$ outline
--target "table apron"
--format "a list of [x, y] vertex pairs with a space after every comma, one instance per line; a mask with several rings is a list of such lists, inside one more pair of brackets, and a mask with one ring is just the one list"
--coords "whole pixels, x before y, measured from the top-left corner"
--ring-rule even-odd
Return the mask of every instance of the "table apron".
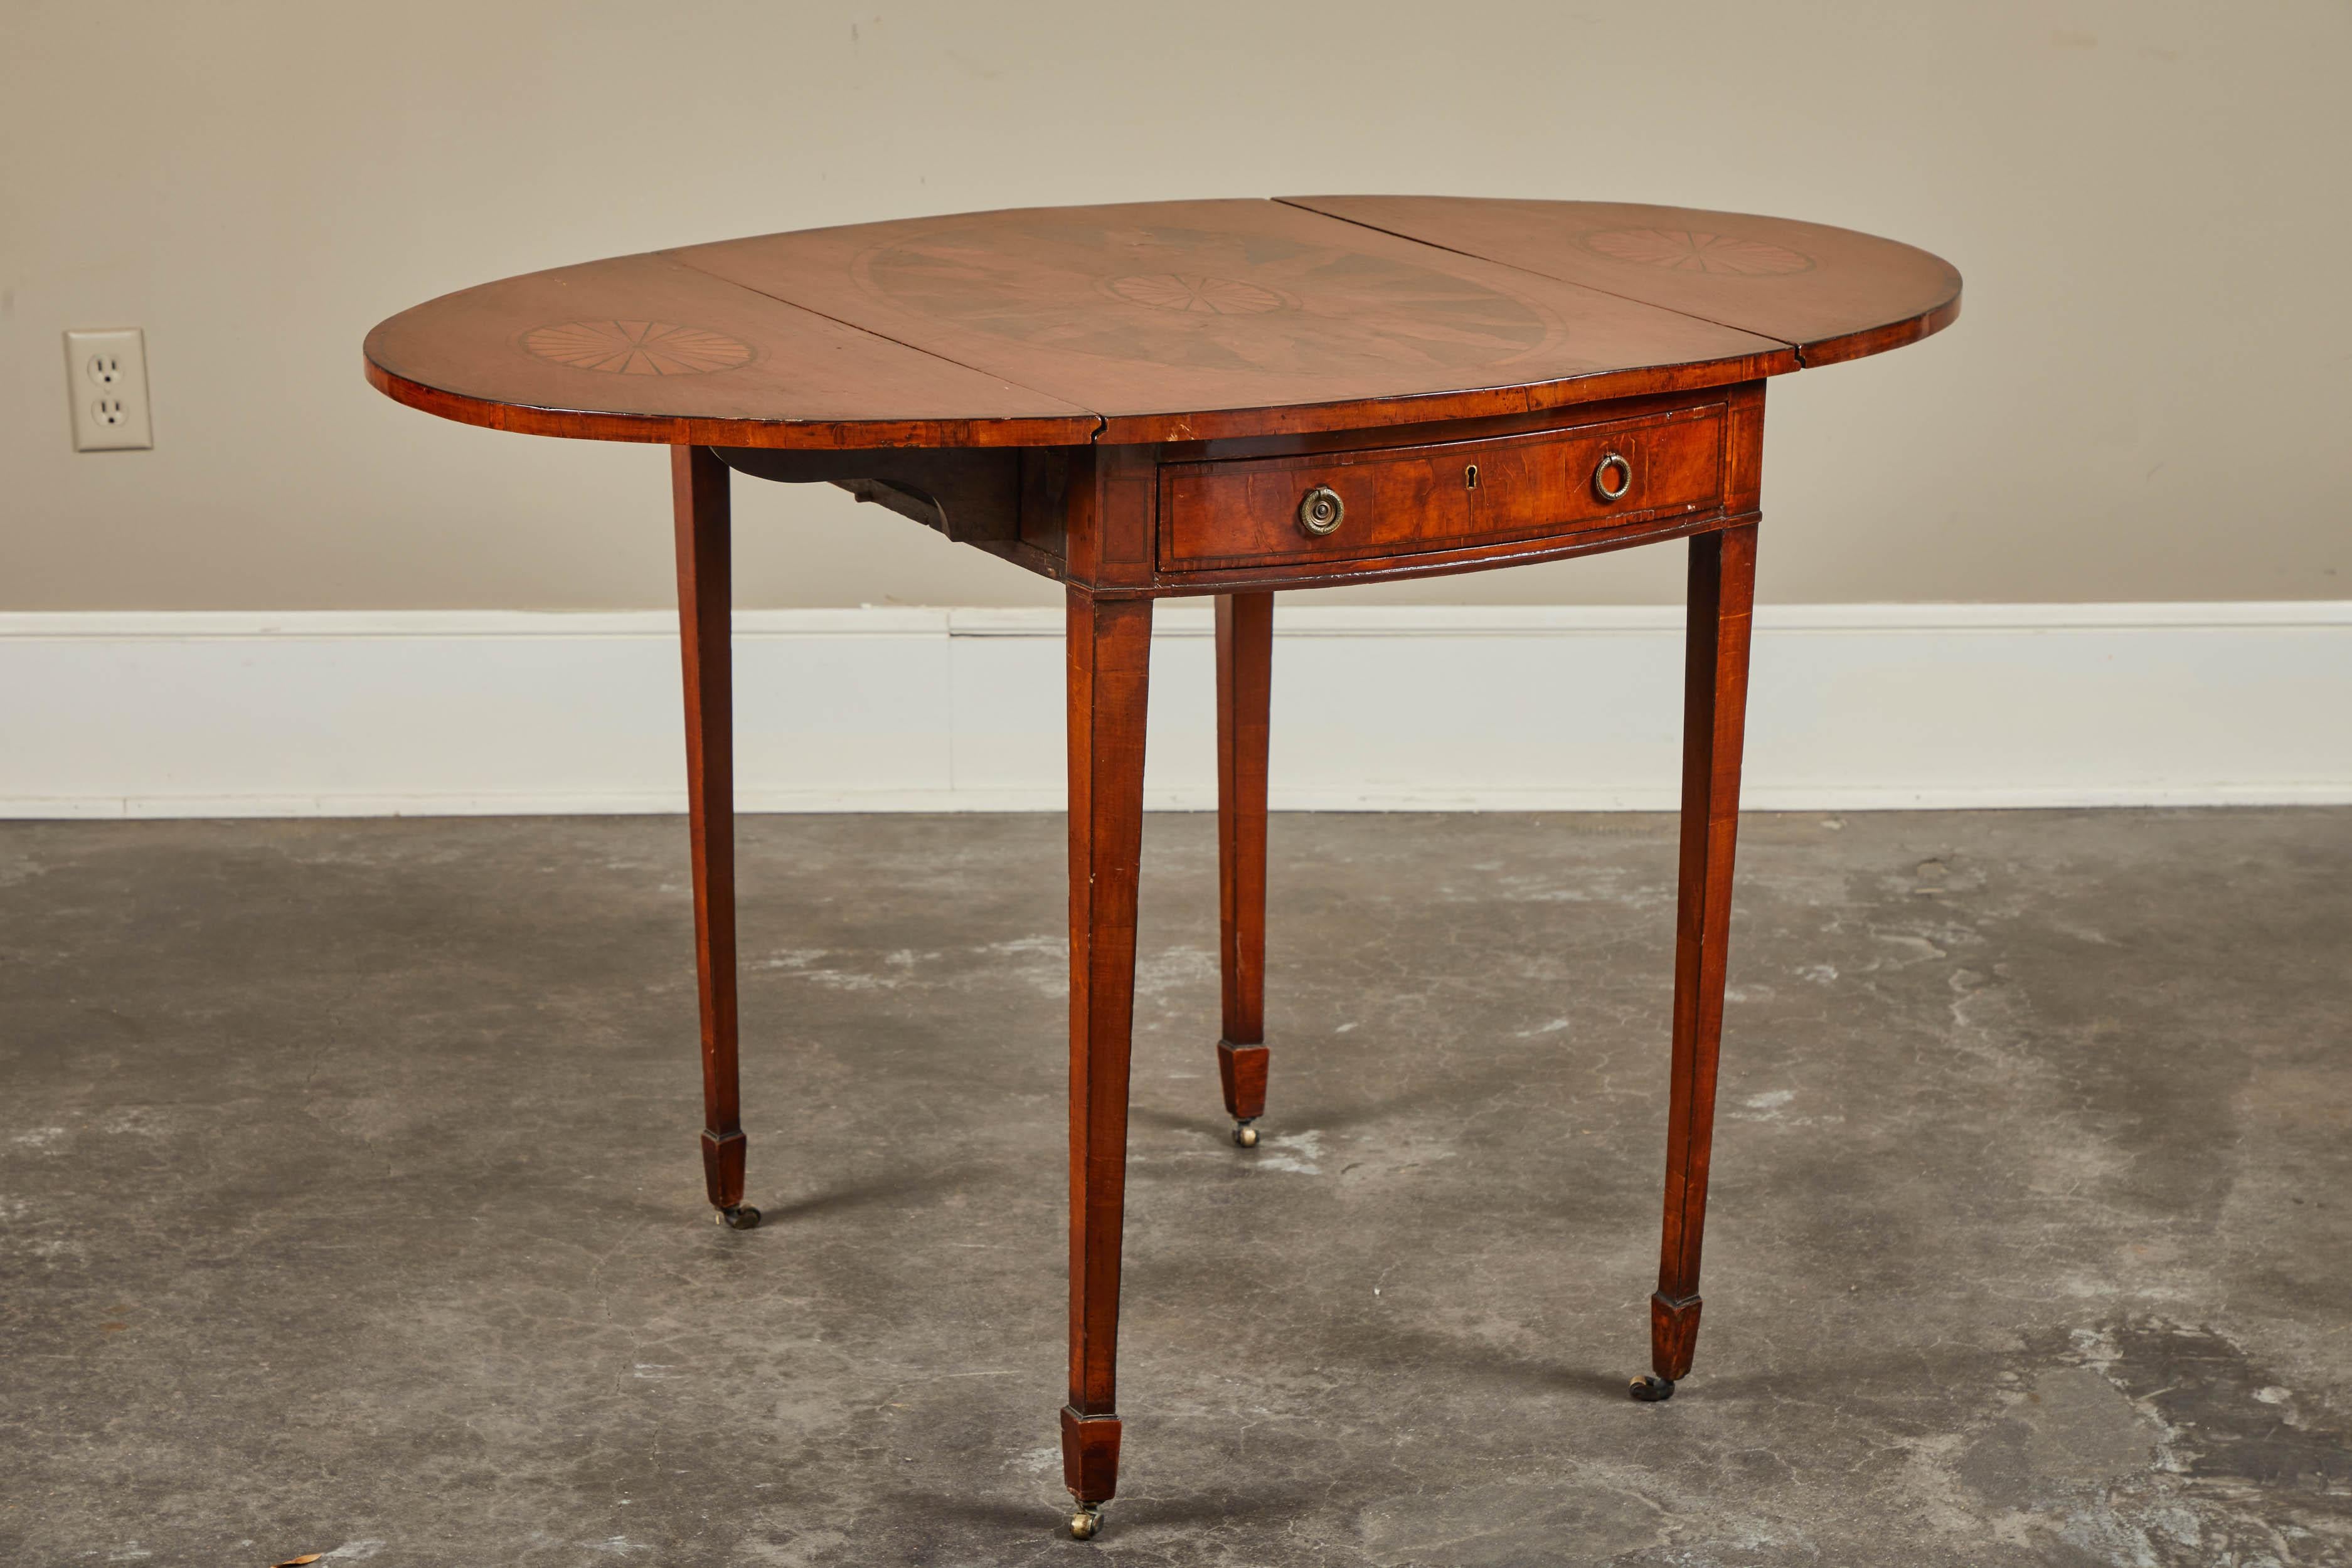
[[[828, 483], [1054, 580], [1107, 598], [1148, 598], [1345, 585], [1428, 577], [1593, 554], [1736, 527], [1758, 517], [1765, 383], [1754, 382], [1690, 392], [1612, 401], [1564, 411], [1239, 442], [994, 449], [884, 448], [831, 453], [719, 448], [719, 459], [745, 475], [789, 483]], [[1319, 532], [1298, 517], [1319, 493], [1332, 526]]]

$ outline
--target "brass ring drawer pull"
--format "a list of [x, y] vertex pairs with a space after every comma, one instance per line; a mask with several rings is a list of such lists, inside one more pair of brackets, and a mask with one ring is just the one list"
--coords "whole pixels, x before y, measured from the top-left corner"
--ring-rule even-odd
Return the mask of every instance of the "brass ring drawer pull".
[[1328, 486], [1318, 485], [1307, 490], [1300, 501], [1296, 515], [1298, 525], [1309, 535], [1319, 537], [1327, 536], [1337, 530], [1344, 519], [1345, 507], [1340, 497]]
[[[1604, 454], [1594, 470], [1592, 483], [1595, 493], [1604, 501], [1613, 502], [1622, 498], [1631, 488], [1633, 475], [1629, 460], [1620, 453], [1611, 451]], [[1609, 481], [1609, 474], [1613, 467], [1618, 473], [1620, 480], [1612, 486]]]

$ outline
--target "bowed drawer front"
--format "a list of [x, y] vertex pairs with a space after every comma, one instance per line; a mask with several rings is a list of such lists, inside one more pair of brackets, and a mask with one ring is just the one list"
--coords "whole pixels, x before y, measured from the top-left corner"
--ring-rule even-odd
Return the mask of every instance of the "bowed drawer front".
[[1280, 457], [1173, 463], [1160, 468], [1159, 568], [1165, 572], [1404, 554], [1575, 533], [1714, 511], [1724, 497], [1726, 404], [1715, 402], [1644, 416], [1489, 439]]

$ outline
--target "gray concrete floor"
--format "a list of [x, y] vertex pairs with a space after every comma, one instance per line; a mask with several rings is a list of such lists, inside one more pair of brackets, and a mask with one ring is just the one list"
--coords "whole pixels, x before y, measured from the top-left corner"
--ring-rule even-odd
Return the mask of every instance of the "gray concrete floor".
[[1698, 1369], [1669, 1405], [1637, 1406], [1662, 1169], [1674, 830], [1659, 817], [1292, 816], [1275, 822], [1268, 1139], [1253, 1155], [1229, 1145], [1217, 1099], [1214, 853], [1205, 818], [1148, 825], [1124, 1325], [1125, 1483], [1097, 1542], [1058, 1540], [1064, 1240], [1062, 825], [1055, 818], [761, 818], [744, 825], [746, 1082], [756, 1233], [718, 1229], [701, 1201], [684, 833], [669, 819], [16, 825], [0, 836], [0, 1562], [259, 1565], [303, 1552], [394, 1564], [2294, 1564], [2352, 1563], [2352, 811], [2237, 811], [1755, 816], [1745, 826]]

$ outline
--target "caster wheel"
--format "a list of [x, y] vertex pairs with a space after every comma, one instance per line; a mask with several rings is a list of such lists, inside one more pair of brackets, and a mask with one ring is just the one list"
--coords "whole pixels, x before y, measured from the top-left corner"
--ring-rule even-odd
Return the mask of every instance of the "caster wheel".
[[1068, 1526], [1071, 1536], [1078, 1540], [1087, 1540], [1094, 1538], [1101, 1528], [1102, 1517], [1099, 1505], [1080, 1505], [1071, 1516]]
[[1245, 1122], [1236, 1124], [1232, 1134], [1233, 1140], [1236, 1146], [1246, 1149], [1257, 1147], [1259, 1141], [1259, 1134], [1254, 1126]]
[[1675, 1387], [1675, 1382], [1650, 1374], [1633, 1379], [1629, 1387], [1629, 1396], [1636, 1401], [1648, 1403], [1662, 1402], [1671, 1398]]
[[757, 1207], [746, 1205], [740, 1205], [718, 1210], [715, 1217], [719, 1225], [737, 1230], [749, 1230], [759, 1227], [762, 1215]]

